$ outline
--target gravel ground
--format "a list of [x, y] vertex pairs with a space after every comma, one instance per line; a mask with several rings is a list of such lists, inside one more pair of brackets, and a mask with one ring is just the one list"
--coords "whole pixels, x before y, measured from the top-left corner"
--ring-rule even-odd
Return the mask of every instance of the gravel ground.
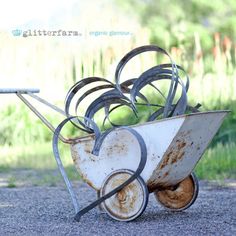
[[[177, 213], [172, 213], [165, 210], [160, 207], [155, 200], [152, 194], [150, 195], [149, 204], [142, 216], [132, 222], [118, 222], [111, 219], [105, 213], [101, 213], [97, 208], [83, 216], [80, 223], [73, 221], [74, 212], [67, 192], [64, 186], [50, 187], [40, 187], [0, 188], [0, 235], [100, 235], [198, 235], [236, 235], [236, 181], [232, 181], [230, 187], [220, 187], [211, 183], [200, 182], [200, 190], [198, 198], [192, 207], [183, 212]], [[96, 198], [96, 194], [93, 190], [82, 183], [76, 183], [77, 187], [79, 186], [80, 205], [84, 206], [92, 201]]]

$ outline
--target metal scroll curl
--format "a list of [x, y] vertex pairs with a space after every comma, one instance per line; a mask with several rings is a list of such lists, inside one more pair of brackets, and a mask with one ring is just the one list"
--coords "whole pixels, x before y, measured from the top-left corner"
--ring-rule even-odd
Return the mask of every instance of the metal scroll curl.
[[[111, 126], [116, 127], [121, 125], [114, 123], [110, 118], [111, 113], [117, 112], [117, 109], [124, 106], [129, 108], [136, 117], [140, 117], [138, 110], [138, 106], [142, 105], [148, 108], [152, 107], [151, 111], [145, 121], [152, 121], [156, 119], [169, 117], [183, 114], [187, 111], [198, 111], [199, 105], [192, 107], [188, 104], [187, 94], [189, 87], [189, 78], [184, 69], [180, 66], [175, 64], [170, 55], [163, 49], [154, 45], [147, 45], [133, 49], [122, 58], [118, 64], [115, 73], [115, 83], [103, 78], [97, 77], [91, 77], [83, 79], [72, 86], [72, 87], [67, 94], [65, 102], [65, 111], [68, 118], [71, 114], [76, 116], [80, 115], [92, 120], [94, 120], [95, 116], [100, 110], [104, 109], [103, 127], [108, 120]], [[145, 52], [154, 52], [162, 54], [169, 58], [170, 63], [163, 64], [159, 64], [145, 71], [137, 78], [131, 78], [121, 83], [120, 82], [121, 74], [126, 64], [133, 58]], [[142, 92], [148, 85], [154, 89], [154, 98], [161, 98], [161, 102], [150, 103], [146, 95]], [[93, 133], [93, 130], [90, 124], [85, 119], [82, 123], [79, 119], [76, 123], [72, 121], [76, 127], [78, 122], [82, 126], [82, 130], [88, 133]], [[169, 86], [165, 92], [157, 87], [158, 83], [163, 83], [164, 80]], [[84, 99], [91, 97], [90, 102], [86, 104], [86, 108], [81, 105]], [[74, 103], [74, 111], [72, 108], [72, 100], [76, 100]], [[84, 110], [84, 114], [77, 114], [83, 110]], [[184, 75], [184, 80], [180, 75]], [[95, 94], [100, 94], [96, 98]]]
[[[82, 216], [89, 211], [100, 204], [107, 199], [114, 195], [123, 188], [128, 185], [133, 181], [140, 175], [144, 168], [147, 160], [147, 150], [146, 145], [142, 137], [138, 132], [133, 129], [129, 127], [121, 127], [118, 129], [124, 129], [129, 132], [137, 139], [140, 149], [140, 158], [138, 166], [132, 176], [123, 183], [105, 195], [101, 197], [84, 208], [80, 210], [78, 199], [68, 178], [62, 163], [60, 156], [58, 144], [59, 144], [59, 136], [62, 129], [66, 124], [68, 122], [76, 118], [77, 117], [68, 117], [63, 121], [59, 124], [54, 133], [53, 138], [53, 150], [54, 154], [58, 167], [66, 185], [71, 197], [74, 208], [76, 213], [75, 220], [79, 221]], [[114, 131], [115, 127], [103, 133], [100, 132], [97, 126], [93, 121], [88, 118], [84, 117], [84, 121], [85, 120], [94, 128], [95, 132], [95, 143], [92, 152], [94, 155], [98, 156], [104, 140], [110, 133]], [[82, 119], [79, 116], [78, 119]]]

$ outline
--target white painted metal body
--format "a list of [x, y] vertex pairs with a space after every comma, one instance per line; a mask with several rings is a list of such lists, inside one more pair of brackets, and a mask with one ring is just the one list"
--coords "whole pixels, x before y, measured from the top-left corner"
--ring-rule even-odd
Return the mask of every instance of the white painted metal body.
[[[147, 162], [145, 167], [141, 174], [142, 177], [147, 184], [150, 192], [159, 187], [163, 187], [172, 186], [180, 182], [190, 174], [201, 157], [210, 142], [219, 128], [224, 118], [228, 111], [212, 111], [178, 116], [137, 125], [131, 127], [141, 134], [147, 147]], [[117, 129], [106, 137], [102, 145], [99, 156], [91, 154], [94, 143], [94, 136], [91, 135], [83, 138], [79, 138], [75, 144], [71, 145], [72, 156], [76, 167], [81, 175], [84, 181], [97, 190], [99, 191], [105, 178], [113, 171], [120, 169], [129, 169], [135, 171], [138, 165], [140, 158], [140, 152], [138, 142], [132, 134], [125, 130]]]

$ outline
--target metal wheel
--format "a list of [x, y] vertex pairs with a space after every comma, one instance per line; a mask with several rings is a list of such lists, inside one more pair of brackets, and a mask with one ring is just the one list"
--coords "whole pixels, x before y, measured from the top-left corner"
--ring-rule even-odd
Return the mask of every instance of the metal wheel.
[[181, 211], [186, 209], [190, 207], [195, 201], [198, 195], [199, 188], [198, 181], [194, 173], [190, 173], [192, 174], [190, 175], [182, 181], [173, 189], [159, 190], [161, 191], [155, 190], [154, 194], [158, 202], [167, 209], [173, 211]]
[[[121, 221], [130, 221], [135, 219], [141, 215], [147, 206], [149, 194], [147, 187], [143, 179], [139, 175], [135, 180], [111, 197], [102, 203], [102, 207], [109, 216], [116, 220]], [[100, 192], [101, 196], [103, 196], [123, 183], [130, 178], [130, 177], [134, 172], [130, 170], [125, 170], [121, 169], [123, 170], [118, 170], [111, 173], [105, 180]]]

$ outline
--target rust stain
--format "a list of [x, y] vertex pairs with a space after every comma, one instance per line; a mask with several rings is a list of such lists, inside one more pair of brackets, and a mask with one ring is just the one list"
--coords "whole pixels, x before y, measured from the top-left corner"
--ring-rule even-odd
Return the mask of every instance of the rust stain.
[[163, 183], [162, 184], [158, 183], [154, 180], [155, 181], [149, 181], [147, 185], [148, 189], [149, 192], [151, 193], [158, 190], [159, 192], [159, 190], [163, 190], [166, 189], [164, 190], [171, 188], [171, 187]]
[[73, 162], [75, 163], [77, 159], [78, 154], [75, 148], [73, 147], [71, 147], [71, 154]]
[[128, 213], [133, 210], [135, 206], [135, 202], [137, 199], [137, 193], [135, 188], [136, 187], [131, 184], [125, 187], [117, 193], [116, 198], [117, 196], [118, 206], [118, 207], [122, 213]]
[[[164, 155], [162, 159], [162, 160], [158, 166], [154, 171], [152, 176], [148, 181], [147, 183], [149, 191], [152, 192], [156, 190], [157, 189], [163, 188], [167, 188], [168, 186], [164, 184], [166, 178], [169, 174], [170, 168], [164, 172], [161, 172], [164, 168], [170, 165], [174, 165], [175, 164], [182, 160], [185, 155], [185, 151], [187, 147], [187, 144], [186, 139], [182, 139], [182, 138], [178, 137], [178, 139], [174, 140], [173, 141], [170, 146], [170, 147]], [[189, 134], [189, 131], [182, 134], [182, 137], [185, 135], [185, 136]], [[160, 184], [161, 181], [161, 186]]]
[[95, 187], [91, 181], [87, 178], [87, 175], [80, 171], [79, 172], [81, 177], [84, 181], [85, 182], [91, 187], [96, 190], [99, 190], [96, 188]]
[[82, 145], [85, 152], [89, 154], [92, 152], [93, 147], [94, 143], [90, 141], [86, 141], [88, 142], [83, 142]]
[[179, 137], [186, 138], [187, 138], [187, 135], [188, 137], [190, 133], [191, 135], [192, 130], [191, 129], [187, 131], [183, 131], [179, 133]]
[[185, 147], [186, 146], [186, 142], [178, 140], [176, 141], [177, 145], [177, 149], [179, 150]]
[[163, 176], [164, 178], [168, 176], [169, 172], [166, 172]]
[[168, 154], [167, 152], [167, 156], [166, 154], [163, 159], [164, 159], [161, 164], [160, 167], [160, 169], [163, 169], [167, 164], [168, 166], [169, 160], [171, 157], [173, 153], [172, 149]]
[[155, 179], [149, 180], [147, 184], [148, 190], [150, 193], [156, 191], [156, 190], [160, 190], [172, 188], [172, 187], [167, 184], [163, 183], [158, 183], [157, 179], [162, 179], [160, 178], [167, 177], [169, 175], [169, 171], [167, 171], [163, 176], [159, 176]]
[[159, 169], [161, 170], [162, 169], [169, 164], [173, 164], [182, 159], [185, 153], [186, 152], [182, 150], [187, 146], [186, 142], [179, 139], [177, 139], [176, 142], [176, 146], [173, 147], [164, 155], [163, 160], [160, 165]]
[[80, 163], [81, 161], [79, 157], [79, 155], [76, 148], [73, 145], [71, 148], [72, 158], [76, 168], [79, 173], [79, 174], [84, 181], [85, 182], [94, 189], [97, 190], [98, 190], [88, 178], [84, 171], [83, 172], [80, 168], [79, 162]]
[[126, 145], [125, 144], [121, 144], [117, 143], [115, 145], [107, 147], [106, 150], [107, 156], [111, 156], [115, 154], [124, 155], [128, 152], [128, 149]]
[[93, 134], [89, 134], [91, 135], [83, 136], [84, 137], [69, 138], [68, 140], [73, 142], [73, 144], [82, 143], [90, 141], [94, 141], [95, 139], [95, 135]]
[[[151, 192], [155, 191], [157, 189], [157, 185], [156, 180], [150, 180], [152, 181], [148, 181], [147, 188], [148, 186], [148, 191]], [[160, 177], [159, 175], [158, 179]]]
[[171, 160], [170, 164], [173, 164], [177, 162], [182, 159], [183, 155], [184, 157], [185, 152], [180, 152], [182, 153], [176, 153], [174, 154], [176, 155], [172, 156], [172, 160]]

